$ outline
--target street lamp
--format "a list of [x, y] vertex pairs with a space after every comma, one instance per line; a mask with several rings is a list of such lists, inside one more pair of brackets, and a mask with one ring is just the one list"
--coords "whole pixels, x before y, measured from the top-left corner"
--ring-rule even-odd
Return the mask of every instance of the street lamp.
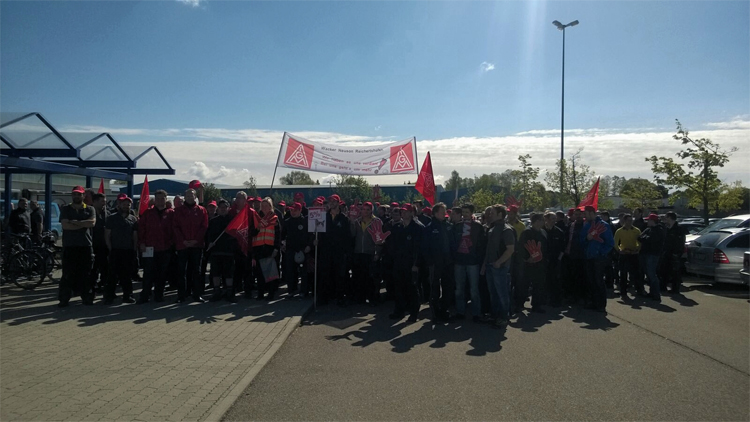
[[562, 198], [564, 179], [563, 165], [564, 155], [564, 79], [565, 71], [564, 73], [565, 57], [565, 29], [579, 24], [579, 20], [575, 20], [565, 25], [556, 20], [552, 22], [557, 28], [563, 32], [562, 64], [562, 78], [561, 123], [561, 152], [560, 191], [561, 205], [562, 203]]

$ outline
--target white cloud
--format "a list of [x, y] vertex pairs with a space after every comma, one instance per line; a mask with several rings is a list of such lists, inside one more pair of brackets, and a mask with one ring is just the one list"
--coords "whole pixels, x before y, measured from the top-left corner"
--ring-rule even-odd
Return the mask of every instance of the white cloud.
[[193, 7], [197, 7], [201, 5], [201, 3], [205, 1], [206, 0], [176, 0], [179, 2], [186, 5]]
[[[255, 129], [168, 129], [162, 130], [120, 129], [124, 134], [144, 133], [138, 136], [122, 135], [127, 138], [138, 140], [137, 145], [156, 145], [176, 171], [175, 179], [186, 180], [197, 178], [223, 184], [239, 186], [251, 175], [256, 178], [258, 185], [270, 185], [283, 132]], [[518, 155], [531, 154], [533, 165], [544, 171], [553, 169], [560, 153], [559, 130], [554, 129], [530, 130], [507, 136], [481, 137], [470, 136], [419, 140], [419, 151], [431, 151], [433, 167], [438, 183], [446, 181], [443, 176], [455, 169], [464, 177], [518, 168]], [[644, 158], [652, 155], [673, 157], [682, 146], [672, 139], [673, 130], [591, 128], [565, 130], [565, 145], [566, 157], [583, 146], [582, 160], [596, 173], [634, 177], [652, 178], [651, 168]], [[746, 186], [750, 185], [750, 174], [746, 169], [746, 163], [750, 162], [750, 128], [744, 128], [744, 120], [706, 125], [710, 129], [692, 131], [691, 136], [709, 138], [727, 148], [737, 145], [740, 149], [720, 172], [720, 177], [725, 181], [741, 180]], [[344, 145], [361, 144], [366, 141], [385, 141], [399, 137], [372, 137], [325, 132], [298, 131], [294, 133], [305, 138]], [[384, 185], [416, 181], [417, 175], [369, 177], [369, 182]], [[312, 173], [311, 177], [325, 184], [336, 176]], [[276, 175], [277, 180], [289, 170], [280, 168]], [[179, 134], [172, 137], [168, 133]]]
[[750, 120], [747, 120], [747, 116], [735, 116], [731, 121], [727, 122], [717, 122], [707, 123], [706, 126], [719, 129], [750, 129]]
[[436, 184], [442, 184], [445, 180], [445, 176], [437, 174], [439, 175], [433, 175], [433, 179]]
[[330, 183], [335, 183], [335, 181], [337, 177], [338, 176], [334, 174], [330, 174], [320, 179], [319, 180], [322, 186], [323, 185]]
[[486, 62], [482, 62], [480, 66], [480, 70], [483, 72], [487, 72], [491, 71], [495, 69], [495, 65], [494, 63], [490, 63], [485, 61]]

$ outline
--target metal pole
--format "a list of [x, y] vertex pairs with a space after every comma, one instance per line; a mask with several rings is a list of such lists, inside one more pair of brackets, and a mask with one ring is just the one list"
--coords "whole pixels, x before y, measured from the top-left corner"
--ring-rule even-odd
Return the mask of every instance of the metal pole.
[[[52, 173], [45, 173], [45, 192], [44, 196], [45, 200], [44, 219], [44, 230], [47, 231], [51, 230], [51, 226], [52, 218], [51, 214], [52, 206], [51, 204], [52, 200]], [[62, 236], [62, 233], [58, 233], [58, 236]]]
[[90, 176], [86, 176], [86, 188], [92, 188], [92, 177]]
[[[318, 270], [317, 272], [318, 266], [318, 247], [316, 246], [315, 249], [315, 259], [314, 282], [314, 309], [316, 312], [317, 308], [317, 278]], [[318, 244], [318, 238], [317, 223], [316, 221], [315, 228], [316, 226], [315, 237], [315, 241], [316, 245]]]
[[275, 164], [274, 170], [270, 187], [269, 194], [268, 196], [270, 197], [272, 196], [275, 177], [277, 171], [278, 165], [284, 144], [284, 141], [286, 138], [287, 133], [285, 132], [283, 136], [281, 146], [280, 144], [279, 152], [277, 157], [277, 161]]
[[562, 60], [562, 85], [561, 108], [561, 156], [560, 160], [561, 165], [560, 172], [560, 203], [562, 209], [563, 201], [564, 171], [563, 169], [564, 159], [564, 90], [565, 48], [565, 28], [562, 29], [563, 37]]
[[[5, 173], [4, 186], [4, 191], [3, 195], [4, 203], [3, 205], [4, 209], [4, 214], [5, 218], [9, 220], [11, 211], [12, 191], [12, 181], [13, 173]], [[10, 224], [6, 228], [8, 233], [10, 233]]]

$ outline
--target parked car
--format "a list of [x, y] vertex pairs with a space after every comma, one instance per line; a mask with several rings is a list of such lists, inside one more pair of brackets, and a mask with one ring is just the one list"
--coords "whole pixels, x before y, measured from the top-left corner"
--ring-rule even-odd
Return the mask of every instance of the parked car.
[[750, 251], [744, 251], [743, 267], [740, 271], [740, 277], [744, 285], [750, 284]]
[[686, 235], [692, 235], [696, 234], [706, 228], [706, 227], [703, 223], [693, 222], [687, 221], [689, 222], [683, 222], [679, 223], [679, 226], [684, 227], [682, 228], [686, 231]]
[[686, 235], [686, 243], [689, 243], [701, 235], [714, 231], [726, 228], [739, 227], [750, 227], [750, 214], [731, 216], [715, 221], [705, 228], [697, 233]]
[[724, 283], [743, 284], [739, 273], [743, 267], [744, 254], [750, 249], [750, 228], [726, 228], [715, 231], [711, 231], [697, 238], [688, 245], [688, 257], [686, 265], [686, 270], [691, 273], [703, 276], [713, 277], [715, 283]]

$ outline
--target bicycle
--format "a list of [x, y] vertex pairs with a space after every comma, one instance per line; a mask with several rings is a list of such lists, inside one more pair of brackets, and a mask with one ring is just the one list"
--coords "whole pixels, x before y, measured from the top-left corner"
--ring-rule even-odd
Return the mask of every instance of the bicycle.
[[35, 245], [29, 249], [31, 249], [37, 252], [45, 259], [46, 267], [48, 272], [47, 277], [53, 281], [60, 281], [53, 276], [55, 271], [61, 269], [62, 265], [60, 257], [61, 248], [56, 245], [55, 233], [47, 231], [42, 233], [41, 241], [39, 245]]
[[42, 283], [48, 274], [46, 260], [40, 253], [34, 250], [28, 235], [15, 235], [11, 234], [3, 244], [0, 254], [0, 267], [2, 270], [4, 281], [11, 281], [17, 286], [25, 290], [33, 290]]

